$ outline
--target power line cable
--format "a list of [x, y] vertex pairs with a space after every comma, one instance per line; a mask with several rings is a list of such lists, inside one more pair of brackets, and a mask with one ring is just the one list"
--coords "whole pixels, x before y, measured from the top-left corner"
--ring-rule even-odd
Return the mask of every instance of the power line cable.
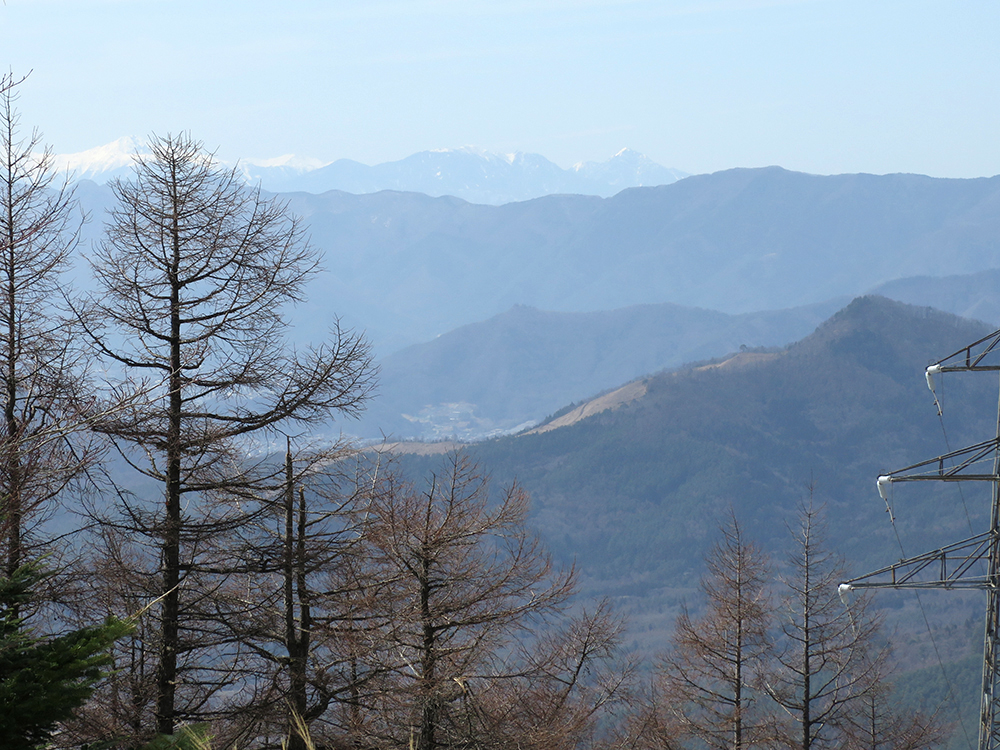
[[[945, 424], [943, 418], [943, 410], [935, 392], [935, 403], [937, 406], [937, 415], [942, 432], [946, 448], [948, 453], [952, 452]], [[961, 483], [957, 483], [957, 488], [968, 524], [969, 528], [970, 534], [974, 534], [973, 524], [966, 500], [963, 492]], [[943, 390], [943, 384], [944, 380], [942, 377], [942, 392]]]
[[[968, 746], [971, 750], [974, 746], [963, 716], [952, 682], [947, 673], [937, 644], [932, 631], [926, 611], [921, 600], [919, 591], [914, 591], [919, 608], [937, 661], [946, 685], [948, 694], [958, 717], [958, 721]], [[890, 522], [899, 547], [902, 559], [906, 559], [904, 547], [895, 521], [894, 514], [890, 513]], [[894, 495], [894, 489], [889, 491]]]

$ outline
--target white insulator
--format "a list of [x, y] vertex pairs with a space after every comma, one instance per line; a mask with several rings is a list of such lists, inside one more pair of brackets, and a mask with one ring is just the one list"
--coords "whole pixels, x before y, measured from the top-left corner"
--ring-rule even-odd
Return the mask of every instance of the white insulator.
[[838, 587], [838, 595], [845, 608], [849, 611], [849, 593], [853, 590], [853, 586], [847, 583], [841, 583]]
[[933, 394], [935, 391], [935, 384], [934, 375], [941, 372], [941, 365], [933, 365], [926, 368], [925, 375], [928, 387]]
[[887, 475], [880, 475], [877, 480], [877, 486], [880, 497], [885, 501], [888, 501], [888, 486], [893, 479]]

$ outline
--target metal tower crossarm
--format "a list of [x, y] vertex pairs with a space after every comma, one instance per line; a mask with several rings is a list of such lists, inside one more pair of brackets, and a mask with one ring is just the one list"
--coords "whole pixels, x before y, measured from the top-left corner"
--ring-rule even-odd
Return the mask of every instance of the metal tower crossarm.
[[877, 484], [880, 494], [884, 500], [887, 485], [898, 482], [927, 481], [993, 481], [997, 479], [993, 465], [997, 451], [1000, 446], [1000, 439], [995, 438], [935, 457], [883, 475], [878, 477]]
[[904, 589], [939, 588], [970, 589], [984, 589], [990, 586], [989, 577], [980, 570], [974, 571], [975, 564], [988, 559], [993, 534], [987, 532], [902, 561], [840, 584], [841, 594], [856, 589], [875, 589], [879, 588]]
[[[1000, 370], [1000, 329], [976, 341], [927, 367], [926, 372], [931, 375], [941, 372], [978, 371], [993, 371]], [[989, 355], [996, 353], [996, 357], [990, 359]]]

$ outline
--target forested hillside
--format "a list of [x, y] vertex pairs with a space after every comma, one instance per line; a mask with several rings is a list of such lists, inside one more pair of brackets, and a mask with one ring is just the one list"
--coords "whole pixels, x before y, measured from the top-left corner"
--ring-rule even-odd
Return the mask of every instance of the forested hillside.
[[[698, 613], [705, 604], [697, 582], [731, 512], [741, 521], [744, 533], [773, 557], [777, 587], [788, 574], [788, 549], [804, 503], [813, 501], [822, 507], [828, 547], [846, 560], [840, 580], [977, 533], [988, 524], [990, 494], [987, 485], [903, 485], [892, 493], [895, 527], [874, 485], [878, 475], [992, 436], [996, 428], [997, 382], [992, 373], [946, 375], [937, 385], [944, 412], [941, 423], [924, 377], [925, 366], [990, 332], [984, 324], [878, 297], [862, 297], [852, 302], [804, 339], [784, 349], [746, 351], [641, 379], [631, 401], [563, 427], [470, 445], [462, 449], [502, 481], [517, 479], [532, 493], [532, 522], [560, 560], [577, 565], [587, 593], [608, 596], [630, 614], [629, 641], [641, 652], [657, 652], [670, 645], [676, 617], [685, 606]], [[942, 592], [879, 592], [873, 602], [889, 616], [894, 650], [905, 670], [922, 669], [913, 678], [904, 677], [898, 699], [953, 717], [973, 704], [980, 671], [983, 597], [974, 593]], [[441, 456], [403, 455], [399, 460], [414, 475], [426, 475], [440, 465]], [[953, 747], [965, 747], [963, 733], [956, 728]], [[949, 665], [949, 678], [943, 678], [938, 657]], [[974, 710], [965, 719], [975, 736]]]
[[536, 422], [572, 401], [580, 401], [639, 376], [749, 347], [785, 345], [806, 335], [843, 304], [831, 301], [798, 308], [734, 315], [670, 304], [648, 305], [591, 313], [556, 313], [519, 306], [489, 320], [456, 329], [429, 342], [409, 347], [381, 359], [379, 395], [357, 422], [344, 425], [349, 432], [370, 439], [386, 434], [395, 439], [455, 437], [468, 441]]
[[[518, 478], [533, 496], [533, 521], [559, 558], [579, 565], [590, 591], [607, 594], [642, 613], [670, 611], [690, 592], [702, 570], [702, 559], [728, 509], [733, 509], [751, 535], [767, 549], [780, 550], [787, 539], [786, 524], [810, 491], [827, 508], [831, 546], [845, 556], [856, 574], [889, 563], [901, 556], [874, 481], [878, 475], [948, 450], [923, 373], [924, 366], [985, 334], [986, 326], [927, 308], [916, 308], [874, 296], [857, 299], [803, 340], [782, 350], [752, 351], [646, 378], [644, 397], [556, 430], [488, 441], [465, 448], [499, 479]], [[961, 502], [964, 496], [974, 521], [985, 523], [989, 505], [988, 491], [972, 486], [959, 498], [953, 485], [944, 490], [909, 485], [895, 495], [897, 528], [910, 554], [967, 536], [970, 527]], [[995, 432], [996, 381], [988, 375], [948, 375], [943, 386], [944, 422], [951, 447], [990, 438]], [[425, 472], [435, 458], [406, 457], [406, 464]], [[643, 625], [665, 632], [668, 622], [642, 614]]]

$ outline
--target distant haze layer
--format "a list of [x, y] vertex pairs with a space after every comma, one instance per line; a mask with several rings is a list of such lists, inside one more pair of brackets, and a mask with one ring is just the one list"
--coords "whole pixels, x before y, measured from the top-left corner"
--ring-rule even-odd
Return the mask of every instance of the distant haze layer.
[[[283, 196], [306, 223], [314, 244], [323, 251], [325, 272], [314, 280], [306, 303], [291, 311], [304, 341], [316, 337], [339, 315], [345, 324], [366, 331], [381, 355], [499, 314], [518, 304], [551, 311], [584, 312], [666, 302], [735, 314], [795, 307], [867, 292], [878, 285], [906, 277], [969, 274], [1000, 267], [1000, 177], [963, 180], [937, 179], [915, 175], [859, 175], [817, 176], [766, 168], [693, 176], [665, 186], [627, 189], [610, 198], [576, 195], [552, 196], [500, 206], [476, 205], [456, 198], [387, 191], [363, 196], [334, 191], [318, 195], [298, 193]], [[77, 194], [94, 219], [86, 230], [91, 238], [99, 236], [103, 208], [110, 203], [109, 188], [83, 181]]]

